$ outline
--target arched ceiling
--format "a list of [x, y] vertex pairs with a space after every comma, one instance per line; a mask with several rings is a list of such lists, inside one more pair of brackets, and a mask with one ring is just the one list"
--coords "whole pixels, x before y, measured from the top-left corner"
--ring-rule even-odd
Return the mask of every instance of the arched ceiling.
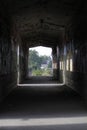
[[7, 5], [9, 12], [12, 16], [15, 22], [21, 36], [23, 41], [26, 42], [32, 42], [30, 43], [39, 42], [37, 41], [42, 42], [45, 44], [45, 40], [47, 43], [47, 41], [53, 44], [54, 41], [55, 43], [61, 40], [64, 35], [64, 32], [67, 25], [70, 24], [71, 21], [73, 16], [75, 15], [76, 11], [77, 11], [80, 4], [81, 0], [78, 1], [74, 0], [7, 0], [5, 4]]

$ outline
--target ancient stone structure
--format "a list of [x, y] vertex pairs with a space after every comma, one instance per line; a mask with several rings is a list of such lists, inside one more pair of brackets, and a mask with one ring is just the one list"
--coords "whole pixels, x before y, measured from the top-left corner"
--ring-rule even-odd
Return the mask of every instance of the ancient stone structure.
[[21, 82], [27, 75], [28, 67], [28, 51], [29, 47], [32, 47], [40, 45], [48, 47], [51, 47], [53, 51], [52, 56], [53, 54], [53, 77], [60, 81], [65, 83], [68, 86], [79, 92], [83, 97], [86, 101], [87, 99], [87, 3], [82, 0], [77, 1], [73, 0], [54, 0], [56, 1], [50, 0], [24, 0], [26, 1], [16, 0], [15, 1], [11, 0], [1, 1], [3, 0], [0, 1], [0, 100], [1, 100], [15, 87], [17, 87], [17, 82]]

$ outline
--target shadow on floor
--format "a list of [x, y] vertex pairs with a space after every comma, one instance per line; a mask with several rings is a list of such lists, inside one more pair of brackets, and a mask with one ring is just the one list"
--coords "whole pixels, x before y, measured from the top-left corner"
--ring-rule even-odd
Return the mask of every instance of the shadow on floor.
[[55, 79], [51, 76], [30, 76], [32, 77], [28, 77], [21, 83], [31, 84], [35, 84], [33, 83], [39, 84], [37, 83], [42, 84], [43, 82], [43, 84], [47, 83], [45, 84], [58, 83], [59, 83], [58, 80]]
[[[63, 118], [68, 119], [66, 118], [76, 118], [87, 117], [87, 112], [85, 108], [82, 100], [80, 96], [71, 89], [64, 85], [62, 86], [44, 87], [44, 84], [43, 87], [37, 86], [38, 87], [26, 86], [18, 87], [12, 92], [10, 94], [3, 102], [1, 105], [0, 110], [0, 121], [3, 120], [4, 124], [5, 125], [7, 121], [11, 119], [11, 120], [15, 119], [14, 122], [18, 119], [19, 121], [20, 119], [25, 122], [26, 126], [17, 126], [13, 125], [15, 126], [2, 127], [2, 124], [0, 124], [0, 129], [5, 130], [20, 130], [18, 129], [25, 130], [49, 130], [72, 130], [86, 130], [87, 128], [87, 123], [83, 122], [81, 126], [81, 124], [72, 124], [72, 119], [71, 120], [71, 124], [60, 124], [62, 123], [50, 125], [43, 124], [44, 123], [43, 120], [42, 121], [42, 125], [40, 127], [40, 124], [35, 126], [32, 126], [35, 124], [28, 126], [27, 120], [28, 121], [32, 120], [31, 119], [50, 119]], [[83, 126], [84, 124], [84, 128]], [[6, 122], [5, 121], [6, 119]], [[11, 121], [10, 122], [11, 124]], [[23, 125], [23, 122], [22, 123]]]

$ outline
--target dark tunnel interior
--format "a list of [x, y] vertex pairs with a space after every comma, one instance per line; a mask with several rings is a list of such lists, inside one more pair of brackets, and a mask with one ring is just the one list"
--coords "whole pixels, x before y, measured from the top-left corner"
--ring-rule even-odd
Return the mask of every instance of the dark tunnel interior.
[[[0, 130], [87, 130], [87, 1], [83, 0], [75, 1], [77, 0], [14, 0], [5, 0], [7, 1], [0, 0]], [[28, 70], [29, 64], [29, 48], [36, 46], [43, 46], [52, 48], [52, 69], [53, 73], [52, 76], [35, 76], [31, 77], [28, 75], [30, 71]]]

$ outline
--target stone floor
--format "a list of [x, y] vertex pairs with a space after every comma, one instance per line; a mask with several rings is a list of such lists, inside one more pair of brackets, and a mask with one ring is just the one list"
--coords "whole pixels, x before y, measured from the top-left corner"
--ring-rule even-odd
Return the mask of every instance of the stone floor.
[[[12, 91], [8, 96], [0, 105], [0, 130], [87, 130], [87, 111], [83, 102], [82, 98], [75, 92], [71, 89], [64, 85], [60, 86], [61, 85], [55, 86], [44, 86], [44, 83], [43, 86], [27, 86], [29, 85], [21, 86], [21, 85]], [[27, 85], [31, 81], [27, 79]], [[36, 82], [31, 82], [33, 83], [35, 83]], [[43, 83], [42, 80], [41, 83]], [[51, 82], [52, 84], [52, 79]]]
[[45, 84], [58, 83], [59, 83], [57, 79], [56, 81], [52, 76], [30, 76], [32, 77], [28, 77], [25, 79], [24, 80], [22, 83], [30, 84], [28, 83], [32, 84], [34, 83], [37, 84], [39, 83], [40, 84], [44, 83], [43, 84], [47, 83]]

